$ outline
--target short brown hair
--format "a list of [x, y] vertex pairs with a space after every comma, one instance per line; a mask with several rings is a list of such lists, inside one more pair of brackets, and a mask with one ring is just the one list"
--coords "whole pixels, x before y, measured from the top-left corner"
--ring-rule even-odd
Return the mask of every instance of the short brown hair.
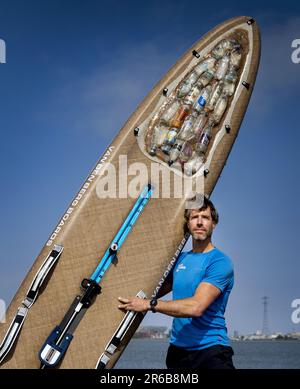
[[[189, 232], [188, 223], [191, 211], [194, 210], [198, 210], [200, 211], [205, 210], [208, 208], [210, 208], [212, 219], [216, 225], [219, 221], [219, 216], [217, 211], [214, 205], [211, 200], [207, 197], [205, 196], [201, 196], [201, 204], [199, 208], [193, 208], [185, 209], [184, 216], [184, 220], [185, 218], [183, 229], [185, 234]], [[198, 195], [189, 200], [190, 201], [199, 201]]]

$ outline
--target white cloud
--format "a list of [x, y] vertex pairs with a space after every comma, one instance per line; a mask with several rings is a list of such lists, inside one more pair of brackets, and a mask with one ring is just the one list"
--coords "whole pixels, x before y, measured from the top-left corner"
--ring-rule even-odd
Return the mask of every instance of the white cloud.
[[72, 126], [72, 131], [114, 136], [136, 107], [157, 82], [167, 71], [174, 61], [171, 55], [161, 49], [153, 43], [146, 42], [135, 47], [118, 47], [114, 53], [99, 67], [95, 66], [92, 72], [82, 74], [78, 68], [74, 67], [70, 69], [64, 68], [57, 68], [56, 72], [60, 81], [60, 86], [55, 92], [55, 96], [45, 103], [51, 106], [43, 110], [45, 116], [55, 112], [55, 121], [58, 114], [66, 126]]
[[283, 105], [291, 103], [299, 91], [300, 83], [300, 65], [294, 64], [291, 59], [292, 50], [291, 43], [295, 38], [300, 37], [300, 33], [299, 29], [300, 21], [299, 17], [289, 19], [285, 24], [276, 24], [261, 30], [262, 34], [261, 39], [262, 43], [261, 50], [261, 59], [255, 88], [252, 99], [253, 110], [255, 110], [256, 118], [260, 120], [267, 114], [270, 114], [274, 108], [274, 103], [278, 104], [281, 101]]

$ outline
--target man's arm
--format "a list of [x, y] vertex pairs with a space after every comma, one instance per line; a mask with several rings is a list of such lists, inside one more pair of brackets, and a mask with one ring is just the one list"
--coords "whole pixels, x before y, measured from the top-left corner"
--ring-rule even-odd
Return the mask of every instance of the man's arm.
[[[197, 317], [201, 316], [214, 300], [221, 295], [221, 290], [208, 282], [201, 282], [198, 287], [193, 297], [177, 300], [165, 301], [159, 300], [155, 308], [156, 311], [174, 317]], [[145, 300], [134, 297], [127, 299], [120, 297], [119, 300], [121, 303], [119, 306], [120, 309], [131, 310], [138, 312], [147, 312], [150, 308], [150, 300], [145, 299]]]

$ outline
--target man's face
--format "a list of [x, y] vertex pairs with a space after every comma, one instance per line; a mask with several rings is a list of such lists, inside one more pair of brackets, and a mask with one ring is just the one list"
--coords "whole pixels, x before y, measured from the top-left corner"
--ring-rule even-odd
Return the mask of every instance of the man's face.
[[189, 220], [187, 225], [192, 236], [194, 240], [199, 241], [203, 241], [212, 236], [212, 233], [215, 227], [215, 224], [212, 219], [211, 212], [209, 207], [204, 210], [191, 210]]

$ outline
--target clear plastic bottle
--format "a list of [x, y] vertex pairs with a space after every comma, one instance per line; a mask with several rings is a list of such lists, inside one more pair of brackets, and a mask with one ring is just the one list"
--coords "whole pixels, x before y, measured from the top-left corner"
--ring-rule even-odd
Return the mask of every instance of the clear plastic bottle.
[[194, 107], [193, 107], [196, 112], [200, 113], [203, 109], [205, 105], [208, 100], [211, 93], [212, 87], [209, 85], [207, 85], [201, 92], [201, 93], [197, 101], [195, 102]]
[[196, 112], [192, 112], [191, 114], [187, 116], [183, 124], [179, 133], [178, 134], [178, 138], [184, 141], [190, 140], [194, 137], [194, 133], [193, 129], [197, 118], [198, 116]]
[[223, 49], [227, 51], [232, 49], [234, 45], [234, 41], [227, 39], [225, 39], [220, 42], [220, 43]]
[[176, 141], [178, 130], [177, 128], [171, 128], [167, 133], [162, 146], [161, 145], [161, 149], [164, 153], [168, 155], [171, 149], [174, 145]]
[[217, 69], [214, 76], [217, 80], [222, 80], [225, 75], [228, 69], [230, 59], [228, 55], [226, 55], [220, 59], [217, 66]]
[[212, 79], [214, 76], [214, 71], [212, 70], [207, 70], [201, 75], [198, 81], [198, 83], [202, 85], [204, 87], [209, 84], [209, 83]]
[[166, 110], [161, 117], [161, 123], [168, 125], [170, 125], [171, 120], [174, 116], [178, 110], [180, 106], [180, 101], [176, 99], [172, 102], [172, 103]]
[[177, 97], [180, 98], [184, 97], [185, 96], [189, 93], [192, 86], [197, 80], [199, 76], [198, 75], [194, 70], [183, 82], [179, 90], [178, 89]]
[[216, 104], [216, 106], [212, 115], [212, 119], [214, 123], [214, 125], [218, 124], [220, 122], [223, 115], [226, 109], [228, 102], [228, 96], [226, 95], [222, 95], [219, 99]]
[[192, 105], [195, 103], [198, 98], [200, 94], [202, 89], [202, 85], [198, 83], [196, 84], [195, 84], [188, 94], [184, 100], [184, 103], [188, 105]]
[[179, 157], [179, 161], [182, 165], [183, 164], [188, 161], [191, 157], [193, 153], [193, 148], [190, 142], [188, 141], [183, 144]]
[[239, 47], [239, 45], [237, 41], [233, 39], [223, 39], [213, 48], [212, 52], [212, 56], [218, 60], [222, 58], [225, 54], [234, 49], [238, 47]]
[[183, 141], [179, 140], [177, 140], [175, 144], [172, 148], [169, 154], [169, 159], [168, 164], [171, 166], [177, 160], [179, 156], [183, 145]]
[[206, 109], [213, 110], [217, 101], [220, 97], [222, 93], [223, 87], [223, 82], [221, 81], [215, 83], [212, 89], [212, 92], [208, 102], [207, 101], [206, 108], [208, 108]]
[[212, 137], [212, 129], [214, 125], [214, 122], [211, 120], [209, 120], [203, 131], [200, 139], [196, 146], [196, 148], [195, 150], [199, 156], [204, 158], [204, 156], [206, 152], [209, 145], [210, 141]]
[[227, 96], [232, 96], [234, 92], [237, 79], [237, 73], [234, 67], [231, 65], [228, 72], [225, 77], [224, 80], [224, 86], [223, 90], [224, 94], [229, 95]]
[[192, 176], [193, 174], [197, 172], [203, 163], [203, 156], [200, 156], [194, 151], [190, 159], [183, 165], [183, 170], [185, 175], [186, 174], [188, 176]]
[[200, 138], [204, 127], [208, 119], [208, 115], [207, 111], [203, 110], [198, 117], [195, 124], [194, 128], [194, 132], [196, 141], [199, 141]]
[[239, 68], [242, 56], [241, 49], [239, 48], [233, 49], [230, 55], [230, 61], [232, 65], [235, 69], [237, 69]]
[[168, 127], [164, 126], [156, 125], [153, 130], [151, 141], [151, 148], [149, 152], [149, 153], [151, 156], [155, 156], [159, 147], [163, 144], [165, 138], [168, 132]]
[[211, 53], [212, 57], [216, 59], [216, 60], [220, 60], [225, 54], [226, 50], [223, 46], [222, 41], [221, 41], [212, 49]]
[[194, 68], [194, 72], [199, 76], [205, 71], [207, 70], [211, 70], [214, 68], [216, 61], [216, 59], [212, 57], [209, 57], [201, 62]]

